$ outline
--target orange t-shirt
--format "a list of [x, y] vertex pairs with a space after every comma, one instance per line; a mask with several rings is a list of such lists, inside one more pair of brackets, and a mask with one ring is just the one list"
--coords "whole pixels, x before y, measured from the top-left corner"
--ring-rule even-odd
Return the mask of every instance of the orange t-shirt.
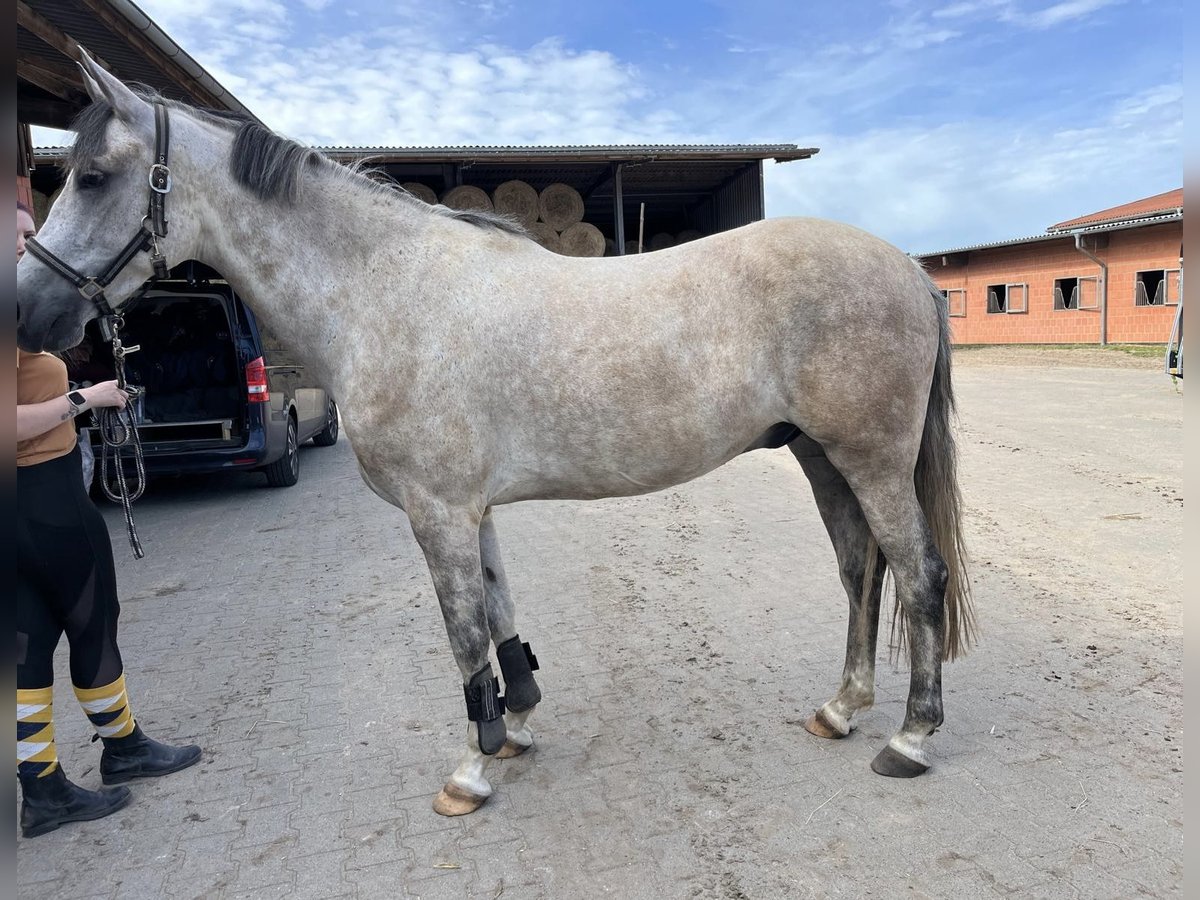
[[[51, 400], [64, 395], [69, 389], [66, 365], [58, 358], [48, 353], [31, 354], [18, 349], [17, 405], [33, 404]], [[41, 435], [17, 443], [16, 463], [19, 467], [33, 465], [66, 455], [73, 450], [77, 442], [77, 435], [73, 420], [66, 420]]]

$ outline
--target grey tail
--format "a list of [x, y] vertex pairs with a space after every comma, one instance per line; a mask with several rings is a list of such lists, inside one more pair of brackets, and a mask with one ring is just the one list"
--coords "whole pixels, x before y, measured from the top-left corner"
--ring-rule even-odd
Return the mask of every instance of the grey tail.
[[[940, 332], [938, 350], [929, 397], [921, 444], [914, 475], [916, 493], [931, 530], [934, 543], [948, 570], [944, 607], [943, 659], [952, 660], [964, 654], [975, 641], [976, 627], [969, 580], [966, 569], [967, 558], [962, 529], [962, 500], [957, 477], [957, 448], [951, 425], [955, 407], [951, 378], [951, 340], [947, 304], [940, 290], [922, 270], [922, 275], [938, 311]], [[893, 610], [890, 644], [893, 658], [903, 650], [907, 631], [904, 610], [896, 600]], [[863, 588], [864, 596], [874, 583], [876, 567], [879, 561], [886, 565], [872, 536], [868, 542]]]

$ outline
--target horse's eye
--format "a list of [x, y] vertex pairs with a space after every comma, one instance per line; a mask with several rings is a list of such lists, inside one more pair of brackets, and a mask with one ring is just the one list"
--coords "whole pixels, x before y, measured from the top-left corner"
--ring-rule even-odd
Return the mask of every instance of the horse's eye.
[[79, 187], [82, 189], [97, 189], [103, 187], [106, 181], [107, 176], [103, 173], [97, 172], [89, 172], [81, 175], [78, 180]]

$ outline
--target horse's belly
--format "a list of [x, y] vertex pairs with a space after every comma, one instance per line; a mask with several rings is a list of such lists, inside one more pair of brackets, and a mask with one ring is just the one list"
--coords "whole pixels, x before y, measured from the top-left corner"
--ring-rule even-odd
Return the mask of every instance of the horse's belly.
[[499, 504], [534, 499], [594, 499], [642, 494], [664, 489], [696, 478], [718, 467], [743, 451], [750, 442], [740, 439], [729, 442], [690, 442], [686, 444], [631, 444], [621, 452], [595, 453], [578, 443], [553, 454], [511, 458], [498, 471], [492, 502]]

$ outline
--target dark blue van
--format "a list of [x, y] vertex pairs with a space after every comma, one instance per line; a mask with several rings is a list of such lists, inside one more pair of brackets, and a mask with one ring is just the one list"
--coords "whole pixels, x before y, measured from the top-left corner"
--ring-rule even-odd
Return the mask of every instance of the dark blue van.
[[[331, 446], [338, 440], [339, 424], [335, 400], [308, 376], [305, 364], [260, 327], [251, 311], [226, 282], [215, 277], [195, 278], [198, 263], [183, 269], [191, 277], [160, 281], [124, 308], [123, 344], [141, 348], [126, 357], [126, 381], [143, 389], [135, 409], [148, 475], [173, 475], [235, 470], [262, 470], [271, 486], [293, 486], [299, 479], [299, 446], [310, 438], [317, 446]], [[89, 325], [89, 338], [68, 361], [72, 381], [81, 384], [113, 378], [111, 349], [96, 338]], [[99, 459], [99, 437], [93, 428], [91, 439]]]

